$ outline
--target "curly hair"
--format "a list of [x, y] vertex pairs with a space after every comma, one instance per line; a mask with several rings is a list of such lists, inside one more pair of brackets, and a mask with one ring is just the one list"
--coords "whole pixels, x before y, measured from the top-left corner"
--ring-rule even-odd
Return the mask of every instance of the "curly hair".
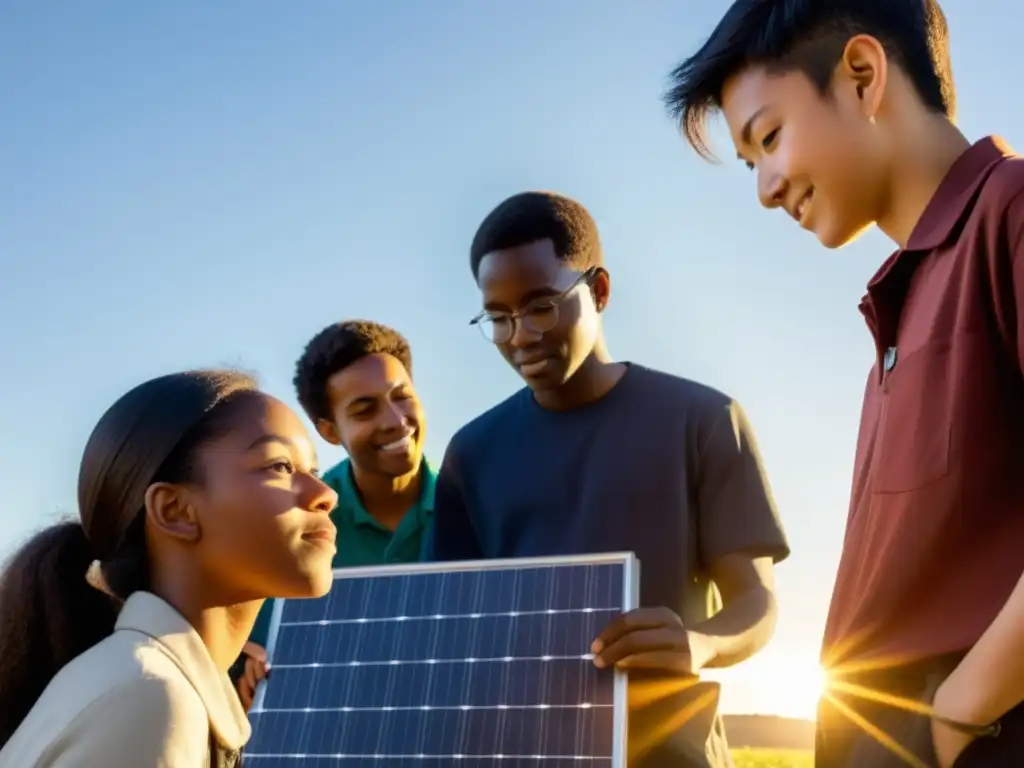
[[500, 203], [481, 223], [472, 242], [470, 252], [470, 265], [474, 278], [478, 277], [479, 265], [484, 256], [492, 252], [514, 248], [544, 239], [551, 239], [559, 258], [572, 268], [582, 271], [595, 266], [603, 266], [602, 248], [596, 223], [585, 207], [574, 200], [555, 193], [534, 191], [517, 194]]
[[294, 383], [300, 405], [314, 423], [322, 419], [330, 420], [332, 416], [327, 390], [327, 382], [330, 377], [361, 359], [372, 354], [388, 354], [398, 359], [412, 376], [412, 357], [408, 341], [396, 331], [379, 323], [362, 320], [351, 320], [332, 324], [318, 333], [307, 345], [296, 365]]

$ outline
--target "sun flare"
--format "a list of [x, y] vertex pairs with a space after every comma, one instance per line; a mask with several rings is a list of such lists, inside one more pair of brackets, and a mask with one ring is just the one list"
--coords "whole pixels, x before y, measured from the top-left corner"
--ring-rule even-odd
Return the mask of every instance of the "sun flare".
[[826, 674], [813, 657], [806, 658], [777, 653], [767, 653], [733, 669], [719, 671], [712, 677], [722, 683], [721, 709], [726, 713], [761, 714], [814, 720], [819, 700], [826, 689]]

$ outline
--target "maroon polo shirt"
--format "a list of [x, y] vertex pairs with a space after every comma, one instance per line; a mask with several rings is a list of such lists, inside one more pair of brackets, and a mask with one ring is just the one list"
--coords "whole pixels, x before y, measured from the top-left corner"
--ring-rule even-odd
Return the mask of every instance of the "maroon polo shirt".
[[823, 662], [834, 669], [856, 662], [914, 661], [970, 648], [995, 618], [1024, 571], [1024, 184], [1024, 162], [997, 138], [985, 138], [974, 145], [954, 163], [914, 230], [905, 249], [894, 254], [871, 281], [861, 307], [876, 345], [877, 359], [868, 378], [857, 446], [852, 494], [844, 546], [827, 623]]

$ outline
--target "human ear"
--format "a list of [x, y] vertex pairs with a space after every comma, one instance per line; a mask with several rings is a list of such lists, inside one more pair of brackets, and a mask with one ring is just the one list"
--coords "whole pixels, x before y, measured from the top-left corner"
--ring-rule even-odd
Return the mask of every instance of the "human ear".
[[838, 74], [846, 84], [854, 90], [862, 112], [867, 119], [874, 119], [880, 109], [888, 79], [888, 59], [882, 44], [875, 38], [869, 35], [856, 35], [848, 41], [841, 58]]
[[180, 485], [165, 483], [155, 483], [147, 489], [145, 497], [145, 508], [148, 520], [155, 530], [183, 542], [197, 542], [201, 537], [201, 529], [194, 505], [190, 501], [187, 489]]
[[336, 446], [341, 444], [340, 436], [336, 425], [331, 421], [324, 419], [317, 419], [315, 426], [318, 433], [325, 441], [332, 445]]
[[610, 298], [611, 286], [609, 273], [603, 269], [598, 269], [594, 277], [591, 282], [591, 291], [597, 312], [603, 312], [607, 305]]

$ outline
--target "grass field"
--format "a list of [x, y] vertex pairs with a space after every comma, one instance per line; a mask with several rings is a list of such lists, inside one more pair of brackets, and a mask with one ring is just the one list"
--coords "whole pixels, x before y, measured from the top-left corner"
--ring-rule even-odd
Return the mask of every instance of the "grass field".
[[734, 749], [732, 753], [737, 768], [811, 768], [813, 764], [813, 755], [811, 751], [797, 750], [749, 749]]

